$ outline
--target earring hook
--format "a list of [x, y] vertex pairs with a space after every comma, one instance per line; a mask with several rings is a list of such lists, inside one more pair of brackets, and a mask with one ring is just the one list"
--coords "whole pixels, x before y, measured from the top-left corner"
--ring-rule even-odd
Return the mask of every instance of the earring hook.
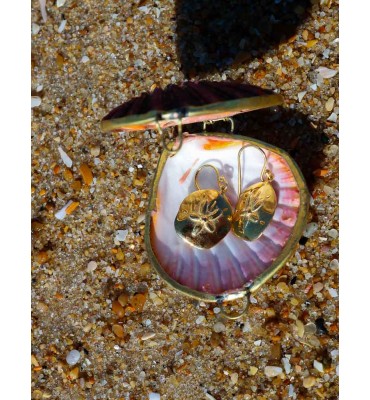
[[242, 181], [241, 174], [241, 159], [240, 161], [241, 154], [244, 150], [244, 149], [248, 147], [252, 147], [257, 149], [263, 154], [264, 158], [264, 164], [261, 173], [260, 178], [261, 176], [261, 181], [272, 181], [274, 177], [272, 173], [268, 168], [267, 170], [267, 157], [265, 153], [259, 146], [247, 144], [247, 145], [242, 146], [238, 153], [238, 192], [240, 196], [241, 190]]
[[206, 167], [211, 168], [215, 171], [217, 177], [217, 181], [220, 189], [220, 193], [224, 193], [227, 189], [227, 183], [224, 177], [222, 175], [221, 177], [217, 168], [210, 164], [204, 164], [196, 171], [194, 181], [195, 179], [195, 185], [197, 189], [197, 190], [201, 190], [201, 189], [198, 182], [198, 176], [201, 170]]

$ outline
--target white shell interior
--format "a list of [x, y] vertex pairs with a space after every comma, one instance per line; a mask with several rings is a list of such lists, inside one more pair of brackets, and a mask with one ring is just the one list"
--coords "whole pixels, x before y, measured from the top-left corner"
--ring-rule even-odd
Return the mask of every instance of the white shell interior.
[[[276, 153], [263, 149], [268, 159], [268, 167], [274, 174], [273, 186], [277, 194], [278, 204], [273, 219], [260, 238], [252, 242], [245, 241], [234, 235], [232, 231], [219, 243], [210, 249], [198, 249], [187, 243], [175, 233], [174, 221], [181, 203], [188, 194], [196, 190], [194, 180], [195, 171], [204, 164], [211, 164], [219, 169], [219, 173], [225, 177], [229, 185], [226, 194], [234, 210], [238, 197], [238, 150], [249, 142], [226, 138], [193, 135], [185, 137], [182, 147], [176, 155], [168, 158], [159, 180], [156, 205], [156, 210], [152, 211], [152, 221], [151, 244], [159, 263], [169, 276], [181, 284], [198, 291], [216, 294], [242, 287], [268, 268], [281, 252], [290, 236], [296, 223], [300, 201], [300, 197], [297, 183], [286, 161]], [[259, 181], [264, 162], [264, 156], [258, 149], [251, 147], [244, 150], [242, 157], [242, 190]], [[204, 168], [199, 175], [200, 188], [211, 188], [218, 189], [216, 176], [212, 168]]]

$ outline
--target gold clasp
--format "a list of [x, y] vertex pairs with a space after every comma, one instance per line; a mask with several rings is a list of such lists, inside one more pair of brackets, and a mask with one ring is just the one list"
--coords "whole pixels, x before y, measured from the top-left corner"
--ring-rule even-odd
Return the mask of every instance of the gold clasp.
[[[177, 141], [173, 140], [168, 143], [166, 140], [166, 136], [160, 125], [158, 120], [156, 120], [156, 124], [158, 132], [161, 134], [162, 138], [162, 142], [164, 147], [167, 151], [173, 155], [177, 153], [181, 148], [183, 143], [183, 137], [182, 122], [181, 118], [179, 118], [177, 127], [179, 143], [177, 147], [174, 150], [173, 145]], [[173, 137], [169, 136], [170, 140], [171, 139]]]
[[244, 291], [245, 292], [243, 298], [246, 298], [247, 303], [241, 312], [228, 313], [226, 312], [223, 304], [225, 300], [223, 296], [220, 297], [217, 301], [218, 305], [220, 309], [220, 315], [229, 320], [235, 320], [239, 319], [248, 312], [249, 307], [250, 303], [250, 292], [248, 288], [245, 288]]
[[230, 132], [233, 133], [234, 129], [234, 120], [230, 117], [224, 117], [226, 118], [214, 119], [216, 120], [203, 121], [203, 132], [206, 132], [206, 128], [208, 124], [209, 125], [216, 123], [215, 122], [221, 121], [225, 121], [225, 122], [229, 121], [231, 125]]

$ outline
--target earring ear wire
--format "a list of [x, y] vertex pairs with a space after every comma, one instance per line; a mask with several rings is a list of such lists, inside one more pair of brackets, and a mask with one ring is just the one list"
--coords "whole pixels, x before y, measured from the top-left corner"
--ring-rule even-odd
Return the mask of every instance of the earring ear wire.
[[201, 190], [201, 189], [198, 182], [198, 176], [202, 169], [208, 167], [208, 168], [212, 168], [215, 172], [217, 177], [217, 182], [220, 189], [220, 193], [223, 194], [227, 189], [228, 185], [226, 180], [224, 176], [220, 176], [219, 172], [217, 168], [210, 164], [204, 164], [196, 171], [194, 181], [195, 179], [195, 185], [197, 189], [197, 190]]
[[260, 175], [261, 181], [271, 181], [274, 179], [274, 175], [272, 173], [268, 168], [267, 170], [267, 157], [265, 153], [260, 147], [254, 145], [250, 145], [249, 144], [242, 146], [238, 153], [238, 195], [240, 195], [241, 191], [241, 186], [242, 182], [241, 175], [241, 162], [240, 158], [242, 153], [247, 147], [252, 148], [254, 148], [258, 150], [263, 154], [264, 158], [264, 164]]

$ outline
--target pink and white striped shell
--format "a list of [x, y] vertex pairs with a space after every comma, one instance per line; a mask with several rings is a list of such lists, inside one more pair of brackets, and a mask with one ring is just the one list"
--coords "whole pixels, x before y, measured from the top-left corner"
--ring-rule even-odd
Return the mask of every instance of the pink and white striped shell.
[[[167, 281], [174, 282], [194, 293], [217, 295], [242, 288], [247, 284], [256, 280], [260, 275], [269, 271], [278, 263], [283, 264], [299, 239], [303, 229], [302, 214], [305, 218], [307, 205], [307, 192], [299, 170], [289, 156], [280, 150], [266, 144], [247, 138], [236, 136], [185, 135], [182, 147], [174, 156], [162, 155], [165, 159], [159, 166], [154, 183], [152, 204], [150, 208], [147, 221], [149, 225], [150, 251], [154, 256], [157, 269]], [[275, 176], [272, 184], [277, 195], [277, 207], [272, 220], [259, 239], [252, 241], [241, 240], [231, 230], [223, 240], [210, 249], [197, 249], [180, 238], [175, 232], [174, 221], [180, 205], [184, 198], [195, 190], [194, 179], [195, 172], [202, 164], [211, 164], [218, 168], [221, 175], [225, 176], [228, 183], [226, 195], [234, 209], [238, 199], [238, 150], [247, 143], [258, 145], [265, 151], [268, 161], [268, 167]], [[242, 190], [252, 184], [260, 181], [260, 176], [264, 161], [263, 155], [255, 148], [251, 147], [243, 152], [242, 173]], [[199, 180], [201, 187], [218, 189], [215, 176], [211, 171], [200, 174]]]

